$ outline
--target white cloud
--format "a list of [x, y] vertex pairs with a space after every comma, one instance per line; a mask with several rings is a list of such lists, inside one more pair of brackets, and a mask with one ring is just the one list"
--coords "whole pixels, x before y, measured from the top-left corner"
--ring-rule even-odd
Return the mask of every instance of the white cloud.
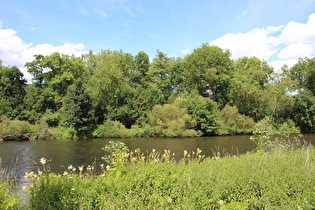
[[[285, 64], [290, 67], [297, 63], [300, 57], [311, 57], [315, 56], [315, 13], [310, 15], [307, 23], [290, 22], [284, 26], [269, 26], [266, 28], [254, 29], [245, 33], [229, 33], [211, 42], [210, 44], [219, 46], [224, 49], [230, 49], [232, 54], [232, 58], [235, 59], [246, 56], [250, 57], [254, 56], [267, 61], [269, 65], [273, 66], [276, 72], [280, 71], [281, 67]], [[278, 57], [280, 60], [270, 60], [271, 57]], [[273, 32], [280, 32], [280, 35], [274, 35]]]
[[278, 38], [270, 36], [271, 33], [281, 30], [282, 26], [277, 27], [269, 27], [266, 29], [255, 29], [249, 32], [245, 33], [239, 33], [235, 34], [233, 33], [229, 33], [211, 42], [210, 44], [218, 46], [224, 49], [230, 49], [232, 53], [232, 58], [235, 59], [246, 56], [250, 57], [255, 56], [261, 59], [268, 60], [271, 56], [277, 52], [274, 48], [281, 42]]
[[307, 44], [299, 42], [300, 43], [295, 43], [289, 46], [284, 48], [278, 55], [279, 58], [283, 60], [287, 60], [296, 59], [300, 57], [311, 57], [311, 55], [314, 51], [314, 46], [310, 44]]
[[187, 47], [183, 50], [181, 50], [181, 53], [184, 55], [188, 54], [189, 52], [190, 54], [190, 49], [191, 48]]
[[289, 43], [302, 42], [315, 44], [315, 13], [309, 16], [309, 20], [306, 24], [302, 23], [295, 22], [293, 21], [287, 24], [287, 26], [283, 29], [280, 37], [285, 43]]
[[66, 43], [60, 46], [54, 46], [50, 44], [40, 44], [33, 46], [32, 43], [26, 44], [22, 40], [16, 33], [13, 29], [2, 29], [4, 25], [0, 21], [0, 58], [3, 62], [4, 65], [18, 66], [26, 78], [31, 78], [31, 75], [29, 74], [24, 66], [26, 62], [30, 62], [34, 59], [33, 55], [37, 54], [48, 55], [52, 54], [54, 52], [59, 52], [65, 54], [79, 56], [83, 53], [85, 53], [88, 51], [84, 51], [84, 44], [76, 44]]

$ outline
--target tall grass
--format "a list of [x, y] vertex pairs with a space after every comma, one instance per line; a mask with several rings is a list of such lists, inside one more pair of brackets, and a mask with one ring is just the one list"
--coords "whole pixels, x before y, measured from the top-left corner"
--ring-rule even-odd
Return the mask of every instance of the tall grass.
[[50, 173], [46, 170], [30, 175], [33, 179], [30, 191], [29, 209], [220, 209], [227, 209], [234, 205], [242, 209], [315, 209], [315, 150], [311, 145], [293, 149], [279, 149], [268, 152], [251, 152], [238, 156], [227, 155], [222, 157], [220, 153], [215, 153], [212, 158], [201, 155], [202, 151], [198, 149], [194, 152], [184, 151], [184, 157], [178, 162], [174, 161], [174, 156], [168, 149], [161, 154], [153, 150], [149, 155], [144, 155], [140, 150], [130, 151], [120, 144], [122, 153], [115, 149], [115, 142], [103, 149], [108, 152], [104, 157], [107, 162], [107, 167], [101, 164], [101, 174], [92, 173], [94, 167], [77, 167], [69, 166], [67, 171], [63, 174]]
[[15, 179], [11, 176], [13, 172], [3, 168], [2, 165], [2, 160], [0, 156], [0, 209], [20, 209], [21, 207], [21, 200], [18, 195], [15, 191], [16, 186]]

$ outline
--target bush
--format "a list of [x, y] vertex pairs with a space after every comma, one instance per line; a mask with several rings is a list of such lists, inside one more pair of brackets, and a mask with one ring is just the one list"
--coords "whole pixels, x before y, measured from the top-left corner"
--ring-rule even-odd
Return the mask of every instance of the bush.
[[47, 119], [44, 115], [36, 124], [32, 126], [32, 132], [35, 138], [39, 140], [46, 139], [51, 139], [55, 138], [55, 134], [48, 126], [47, 122], [46, 121]]
[[178, 101], [182, 100], [177, 98], [174, 104], [155, 105], [152, 110], [148, 115], [148, 126], [151, 132], [151, 136], [177, 137], [194, 137], [202, 135], [201, 131], [197, 131], [193, 129], [197, 124], [195, 120], [188, 114], [187, 108], [180, 108], [181, 103]]
[[72, 127], [57, 126], [59, 127], [55, 127], [51, 128], [51, 130], [54, 135], [57, 139], [76, 139], [79, 137], [75, 134], [77, 134], [76, 130]]
[[240, 134], [250, 134], [254, 129], [255, 123], [253, 119], [249, 117], [240, 114], [238, 111], [237, 107], [233, 106], [233, 107], [227, 105], [222, 109], [221, 114], [223, 122], [218, 132], [219, 135], [224, 135], [229, 134], [233, 135]]
[[98, 126], [94, 131], [92, 134], [94, 137], [105, 138], [121, 138], [130, 137], [130, 134], [123, 124], [117, 121], [106, 120], [103, 124]]
[[31, 124], [25, 121], [15, 120], [9, 120], [8, 118], [4, 117], [1, 118], [0, 127], [0, 135], [5, 136], [10, 135], [15, 136], [19, 136], [26, 133], [30, 133], [31, 131]]

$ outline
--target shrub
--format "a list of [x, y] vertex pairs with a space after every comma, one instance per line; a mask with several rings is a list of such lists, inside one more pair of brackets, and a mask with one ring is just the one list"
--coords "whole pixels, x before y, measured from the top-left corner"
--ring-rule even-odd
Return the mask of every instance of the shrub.
[[177, 99], [174, 104], [155, 105], [152, 110], [148, 115], [148, 125], [150, 128], [152, 137], [153, 136], [178, 137], [188, 137], [185, 135], [189, 135], [189, 137], [194, 137], [199, 136], [203, 133], [197, 131], [193, 129], [197, 124], [195, 120], [188, 114], [187, 108], [180, 108], [179, 105], [182, 104], [177, 101], [181, 99]]
[[123, 124], [117, 121], [106, 120], [103, 124], [98, 126], [94, 131], [92, 134], [94, 137], [107, 138], [121, 138], [130, 137], [130, 134]]
[[253, 119], [249, 117], [240, 114], [238, 111], [237, 107], [233, 106], [234, 107], [227, 105], [222, 109], [221, 114], [223, 122], [223, 123], [218, 132], [219, 135], [224, 135], [229, 134], [233, 135], [240, 134], [247, 134], [251, 133], [254, 129], [255, 123]]
[[15, 120], [9, 120], [8, 118], [4, 117], [1, 118], [0, 129], [0, 135], [5, 136], [10, 135], [15, 136], [19, 136], [26, 133], [30, 133], [31, 131], [31, 124], [25, 121]]

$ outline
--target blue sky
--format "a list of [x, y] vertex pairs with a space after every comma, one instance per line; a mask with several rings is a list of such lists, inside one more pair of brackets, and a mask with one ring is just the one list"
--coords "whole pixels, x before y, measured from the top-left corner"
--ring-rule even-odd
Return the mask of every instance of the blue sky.
[[120, 50], [135, 55], [140, 51], [146, 52], [152, 59], [155, 55], [157, 49], [165, 53], [170, 57], [182, 57], [197, 48], [203, 43], [208, 43], [232, 50], [232, 58], [236, 59], [243, 56], [256, 56], [267, 61], [277, 70], [284, 64], [293, 65], [299, 57], [315, 57], [315, 0], [266, 0], [254, 1], [242, 0], [238, 1], [232, 0], [161, 0], [157, 1], [145, 0], [57, 0], [53, 1], [45, 0], [0, 0], [0, 58], [5, 65], [17, 65], [28, 76], [23, 66], [27, 61], [31, 61], [34, 54], [41, 54], [48, 55], [55, 51], [67, 54], [79, 55], [91, 49], [97, 54], [103, 49]]

